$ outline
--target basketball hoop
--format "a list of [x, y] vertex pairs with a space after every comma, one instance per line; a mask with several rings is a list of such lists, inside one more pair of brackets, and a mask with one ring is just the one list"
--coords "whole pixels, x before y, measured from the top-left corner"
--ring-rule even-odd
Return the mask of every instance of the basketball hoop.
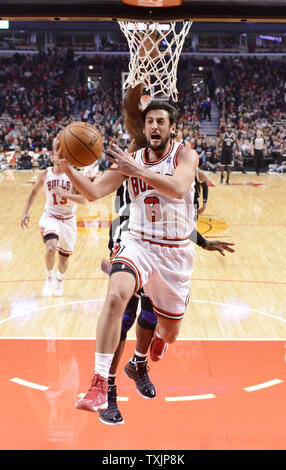
[[140, 84], [144, 83], [145, 88], [153, 97], [159, 94], [176, 101], [178, 100], [177, 81], [177, 71], [179, 59], [184, 42], [192, 24], [190, 21], [162, 23], [154, 22], [140, 22], [118, 21], [120, 28], [127, 40], [130, 52], [129, 71], [128, 75], [123, 85], [124, 89], [131, 87], [133, 88]]

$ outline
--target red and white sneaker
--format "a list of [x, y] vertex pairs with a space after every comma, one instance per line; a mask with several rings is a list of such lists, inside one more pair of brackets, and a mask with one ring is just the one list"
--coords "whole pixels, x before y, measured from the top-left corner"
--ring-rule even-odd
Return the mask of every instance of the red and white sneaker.
[[167, 343], [162, 339], [157, 336], [156, 332], [155, 330], [154, 334], [150, 347], [150, 356], [151, 360], [155, 362], [161, 360], [168, 348], [168, 343]]
[[106, 409], [108, 405], [108, 399], [107, 395], [108, 389], [108, 379], [103, 377], [98, 374], [95, 374], [92, 380], [91, 386], [88, 391], [76, 404], [76, 408], [83, 410], [90, 411], [94, 412], [100, 409]]

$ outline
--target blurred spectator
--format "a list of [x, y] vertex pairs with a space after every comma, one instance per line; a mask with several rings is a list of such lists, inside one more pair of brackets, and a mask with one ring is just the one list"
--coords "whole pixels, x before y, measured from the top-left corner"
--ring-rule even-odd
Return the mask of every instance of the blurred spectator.
[[[21, 159], [22, 155], [22, 151], [20, 146], [17, 146], [15, 149], [14, 154], [12, 160], [16, 161], [15, 162], [16, 169], [17, 168], [19, 167], [18, 163]], [[20, 166], [21, 168], [21, 163]]]
[[26, 170], [30, 170], [32, 167], [32, 159], [30, 155], [28, 150], [24, 150], [21, 155], [19, 159], [17, 161], [17, 169], [21, 169], [21, 170], [25, 169]]
[[202, 105], [203, 115], [202, 119], [208, 119], [208, 121], [211, 121], [211, 100], [209, 97], [204, 100]]
[[242, 140], [241, 138], [241, 143], [240, 147], [243, 159], [250, 158], [252, 158], [253, 154], [253, 148], [248, 138], [243, 138]]
[[195, 138], [195, 149], [198, 154], [199, 158], [199, 164], [200, 168], [204, 169], [205, 167], [207, 158], [205, 153], [206, 147], [204, 140], [200, 137], [199, 136], [196, 140]]
[[240, 171], [245, 174], [246, 172], [244, 166], [244, 161], [242, 155], [242, 153], [237, 149], [235, 149], [234, 152], [233, 164], [232, 171]]
[[273, 143], [270, 148], [270, 150], [269, 154], [273, 159], [275, 163], [279, 165], [282, 163], [283, 155], [283, 144], [278, 140], [274, 138]]
[[36, 147], [34, 151], [32, 152], [33, 156], [32, 154], [33, 163], [33, 167], [39, 167], [39, 160], [40, 154], [39, 147]]
[[50, 153], [49, 153], [47, 148], [43, 148], [38, 158], [38, 165], [40, 169], [45, 169], [50, 166], [52, 165], [52, 161], [50, 157]]
[[6, 169], [7, 169], [6, 157], [5, 154], [3, 146], [0, 146], [0, 170], [2, 171]]
[[205, 165], [205, 169], [213, 172], [216, 173], [220, 166], [220, 160], [216, 154], [216, 143], [215, 139], [208, 139], [206, 148], [205, 149], [205, 154], [206, 158]]

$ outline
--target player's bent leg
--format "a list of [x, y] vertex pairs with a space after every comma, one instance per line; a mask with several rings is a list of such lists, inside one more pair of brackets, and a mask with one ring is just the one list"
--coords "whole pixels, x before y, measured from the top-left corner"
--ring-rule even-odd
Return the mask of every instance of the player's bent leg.
[[116, 350], [110, 367], [108, 379], [108, 407], [104, 410], [99, 410], [99, 418], [104, 424], [113, 425], [119, 425], [124, 423], [121, 413], [117, 405], [117, 391], [115, 383], [117, 369], [124, 350], [127, 333], [133, 325], [135, 320], [139, 301], [139, 296], [134, 295], [129, 301], [122, 318], [120, 342]]
[[46, 269], [46, 278], [42, 293], [43, 297], [48, 297], [52, 296], [53, 292], [54, 282], [54, 272], [55, 258], [57, 249], [58, 237], [55, 233], [50, 234], [43, 238], [44, 243], [45, 241], [46, 249], [45, 259]]
[[109, 373], [110, 373], [110, 376], [115, 377], [120, 360], [122, 356], [125, 345], [125, 341], [127, 337], [127, 332], [130, 330], [134, 323], [136, 318], [136, 314], [138, 306], [139, 301], [139, 297], [133, 295], [129, 301], [125, 310], [122, 318], [121, 329], [120, 341], [118, 346], [114, 354], [112, 362]]
[[179, 334], [181, 325], [181, 320], [173, 320], [160, 317], [158, 317], [158, 321], [157, 326], [156, 328], [157, 332], [164, 341], [170, 344], [175, 342]]
[[111, 425], [119, 425], [124, 424], [124, 421], [120, 411], [117, 405], [117, 388], [115, 382], [117, 368], [118, 364], [123, 352], [125, 344], [125, 340], [120, 342], [116, 351], [114, 355], [113, 361], [112, 361], [108, 378], [107, 409], [99, 409], [99, 418], [104, 424]]
[[232, 168], [232, 164], [228, 164], [227, 167], [227, 174], [226, 185], [229, 185], [229, 180]]
[[69, 255], [64, 254], [59, 252], [59, 263], [57, 272], [55, 277], [54, 292], [53, 291], [54, 296], [61, 296], [63, 295], [64, 287], [64, 280], [65, 274], [68, 268], [69, 259]]
[[115, 272], [110, 276], [108, 290], [103, 310], [98, 322], [96, 335], [97, 341], [97, 352], [105, 354], [114, 354], [115, 351], [119, 343], [121, 328], [122, 316], [131, 297], [133, 296], [135, 287], [135, 279], [130, 272], [124, 271], [126, 272]]
[[180, 329], [181, 324], [181, 320], [175, 320], [177, 321], [162, 318], [158, 318], [158, 322], [153, 338], [150, 348], [150, 356], [151, 360], [156, 362], [162, 358], [166, 352], [168, 348], [168, 344], [174, 343], [178, 336]]
[[44, 240], [46, 245], [46, 253], [45, 257], [46, 261], [46, 266], [47, 270], [50, 270], [54, 268], [57, 249], [58, 237], [57, 235], [54, 235], [53, 238], [47, 238], [47, 236]]
[[147, 352], [149, 348], [157, 322], [157, 317], [153, 311], [153, 306], [151, 302], [149, 297], [142, 293], [141, 300], [141, 311], [137, 321], [136, 330], [136, 350], [142, 354], [145, 353], [147, 358]]
[[107, 392], [108, 400], [108, 405], [106, 409], [99, 409], [99, 418], [104, 424], [111, 425], [119, 425], [124, 424], [124, 421], [120, 411], [118, 408], [117, 403], [117, 389], [115, 384], [108, 386], [108, 394]]
[[134, 293], [136, 282], [134, 276], [126, 270], [126, 272], [115, 272], [110, 276], [107, 295], [103, 310], [98, 322], [96, 336], [95, 374], [92, 380], [91, 386], [86, 394], [76, 404], [76, 408], [90, 411], [96, 411], [100, 409], [106, 409], [108, 406], [108, 376], [113, 357], [120, 340], [121, 322], [123, 313], [131, 297]]
[[224, 174], [225, 166], [222, 162], [220, 165], [220, 173], [221, 175], [220, 182], [222, 185], [224, 178]]
[[153, 307], [151, 301], [146, 295], [142, 294], [141, 297], [141, 311], [136, 324], [136, 348], [133, 356], [124, 368], [125, 374], [135, 382], [136, 388], [139, 394], [145, 398], [152, 399], [156, 397], [156, 390], [148, 375], [149, 369], [147, 365], [147, 354], [153, 335], [154, 330], [157, 322], [157, 318], [153, 311]]

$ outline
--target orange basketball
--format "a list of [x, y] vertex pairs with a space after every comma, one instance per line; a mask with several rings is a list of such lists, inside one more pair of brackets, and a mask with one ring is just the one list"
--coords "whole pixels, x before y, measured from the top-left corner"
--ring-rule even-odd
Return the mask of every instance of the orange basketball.
[[62, 156], [74, 166], [79, 167], [84, 167], [92, 164], [101, 157], [103, 146], [103, 137], [95, 126], [85, 122], [73, 122], [64, 128], [59, 136], [60, 142], [60, 147], [62, 152]]

